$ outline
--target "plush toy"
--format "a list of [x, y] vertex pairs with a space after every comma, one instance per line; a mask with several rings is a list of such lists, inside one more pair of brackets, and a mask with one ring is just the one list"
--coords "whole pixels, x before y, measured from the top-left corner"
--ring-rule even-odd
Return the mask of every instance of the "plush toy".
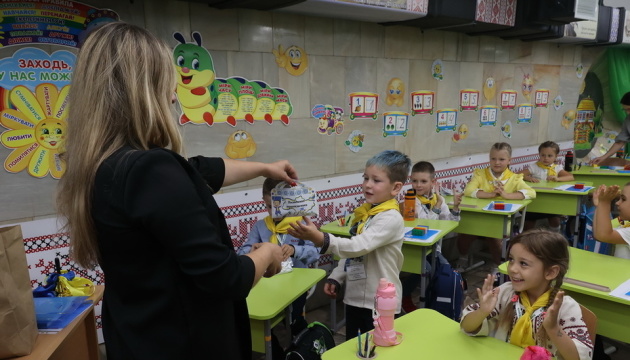
[[552, 360], [552, 354], [546, 349], [542, 347], [538, 346], [527, 346], [519, 360]]

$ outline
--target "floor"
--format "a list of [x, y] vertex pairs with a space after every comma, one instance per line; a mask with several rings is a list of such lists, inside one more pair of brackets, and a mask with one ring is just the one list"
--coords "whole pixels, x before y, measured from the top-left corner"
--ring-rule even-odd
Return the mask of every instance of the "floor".
[[[483, 280], [491, 269], [490, 265], [484, 265], [463, 275], [468, 285], [468, 289], [466, 298], [464, 302], [466, 305], [477, 301], [476, 288], [481, 287]], [[625, 360], [630, 359], [630, 344], [622, 343], [612, 340], [604, 338], [604, 347], [606, 352], [610, 352], [608, 357], [604, 356], [595, 360]], [[330, 327], [331, 323], [330, 316], [330, 306], [327, 304], [320, 307], [307, 311], [306, 318], [308, 322], [317, 321], [324, 323]], [[284, 326], [280, 325], [274, 330], [274, 334], [279, 338], [281, 345], [287, 347], [290, 343], [290, 334]], [[342, 327], [334, 333], [335, 342], [339, 344], [345, 341], [345, 327]], [[337, 308], [338, 320], [340, 320], [343, 313], [343, 302], [337, 301]], [[252, 353], [252, 360], [259, 360], [264, 359], [264, 354], [256, 353]], [[420, 291], [417, 288], [414, 299], [418, 299]], [[416, 305], [421, 308], [423, 304], [417, 300]]]

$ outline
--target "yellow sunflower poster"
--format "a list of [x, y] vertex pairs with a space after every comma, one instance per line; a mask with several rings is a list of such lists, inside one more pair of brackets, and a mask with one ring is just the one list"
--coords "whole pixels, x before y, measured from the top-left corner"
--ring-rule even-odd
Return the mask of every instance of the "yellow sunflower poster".
[[49, 55], [40, 49], [27, 48], [17, 51], [12, 58], [0, 59], [0, 125], [7, 129], [0, 134], [0, 142], [7, 148], [12, 150], [4, 161], [4, 169], [12, 174], [27, 170], [29, 175], [39, 178], [49, 175], [57, 180], [65, 173], [65, 164], [59, 155], [62, 150], [66, 134], [67, 103], [72, 66], [74, 65], [75, 55], [67, 51], [59, 51]]

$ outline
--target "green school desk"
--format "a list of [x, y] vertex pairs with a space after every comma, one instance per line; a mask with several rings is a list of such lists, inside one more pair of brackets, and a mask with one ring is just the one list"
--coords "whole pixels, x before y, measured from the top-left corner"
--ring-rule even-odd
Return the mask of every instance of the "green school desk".
[[265, 353], [267, 360], [272, 360], [271, 345], [271, 328], [280, 322], [285, 316], [288, 318], [290, 304], [325, 276], [325, 271], [322, 269], [312, 269], [294, 268], [292, 272], [276, 275], [270, 278], [262, 278], [250, 292], [247, 300], [250, 322], [252, 338], [252, 349], [257, 352]]
[[[505, 360], [518, 360], [524, 349], [491, 337], [471, 337], [461, 332], [458, 323], [431, 309], [419, 309], [394, 320], [394, 329], [403, 334], [403, 340], [399, 345], [388, 347], [377, 347], [375, 351], [376, 360], [427, 359]], [[322, 360], [341, 360], [358, 359], [356, 355], [357, 349], [357, 338], [347, 341], [325, 352], [322, 356]]]
[[[414, 221], [405, 221], [405, 227], [413, 227], [419, 225], [427, 226], [431, 229], [440, 231], [431, 242], [423, 242], [403, 241], [402, 251], [404, 256], [402, 271], [423, 275], [424, 263], [423, 259], [425, 259], [429, 249], [434, 250], [436, 245], [440, 240], [459, 225], [457, 221], [439, 220], [415, 219]], [[335, 235], [349, 237], [350, 226], [339, 226], [336, 220], [322, 226], [319, 230]], [[333, 302], [331, 305], [331, 323], [334, 332], [341, 325], [336, 323], [336, 307]], [[427, 285], [427, 277], [421, 276], [421, 291], [423, 295]], [[433, 259], [432, 263], [435, 264], [435, 258], [436, 252], [433, 250]], [[431, 268], [431, 275], [433, 272], [433, 268]]]
[[[480, 199], [468, 197], [463, 197], [460, 205], [461, 217], [459, 224], [455, 231], [459, 233], [496, 238], [502, 238], [511, 236], [511, 225], [514, 221], [514, 216], [521, 210], [528, 207], [532, 200], [503, 200], [498, 198], [490, 199]], [[509, 211], [489, 211], [482, 209], [490, 203], [496, 200], [518, 205]], [[453, 196], [445, 196], [448, 205], [452, 208], [453, 202]]]
[[617, 185], [622, 188], [627, 182], [630, 182], [630, 173], [621, 173], [616, 170], [604, 169], [599, 167], [583, 166], [578, 170], [574, 170], [572, 173], [576, 182], [592, 182], [595, 187], [604, 184], [608, 186], [613, 185]]
[[[565, 277], [588, 283], [583, 286], [565, 281], [562, 286], [565, 292], [597, 315], [597, 333], [610, 338], [624, 342], [630, 343], [630, 301], [608, 295], [610, 291], [602, 291], [586, 287], [592, 284], [608, 287], [611, 291], [630, 278], [630, 260], [595, 253], [571, 247], [569, 247], [570, 257], [569, 271]], [[503, 263], [499, 268], [501, 272], [507, 273], [507, 263]]]
[[537, 195], [527, 207], [527, 212], [572, 216], [576, 216], [576, 220], [574, 223], [574, 242], [573, 246], [577, 246], [579, 223], [579, 219], [580, 205], [589, 192], [580, 192], [560, 190], [556, 190], [557, 187], [564, 185], [574, 184], [578, 182], [584, 183], [585, 186], [593, 186], [592, 182], [573, 181], [565, 182], [550, 182], [542, 181], [538, 183], [526, 183], [536, 191]]

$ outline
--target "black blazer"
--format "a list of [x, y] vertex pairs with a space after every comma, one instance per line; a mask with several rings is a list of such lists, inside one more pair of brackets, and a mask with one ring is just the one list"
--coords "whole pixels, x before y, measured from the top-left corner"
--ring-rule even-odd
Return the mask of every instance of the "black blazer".
[[225, 173], [225, 164], [221, 158], [196, 157], [186, 160], [174, 152], [161, 148], [142, 151], [124, 147], [108, 158], [99, 168], [96, 175], [91, 208], [101, 256], [100, 263], [105, 275], [105, 289], [102, 318], [104, 335], [108, 359], [251, 359], [251, 339], [246, 299], [253, 283], [255, 269], [252, 259], [235, 254], [225, 219], [212, 195], [222, 186]]

